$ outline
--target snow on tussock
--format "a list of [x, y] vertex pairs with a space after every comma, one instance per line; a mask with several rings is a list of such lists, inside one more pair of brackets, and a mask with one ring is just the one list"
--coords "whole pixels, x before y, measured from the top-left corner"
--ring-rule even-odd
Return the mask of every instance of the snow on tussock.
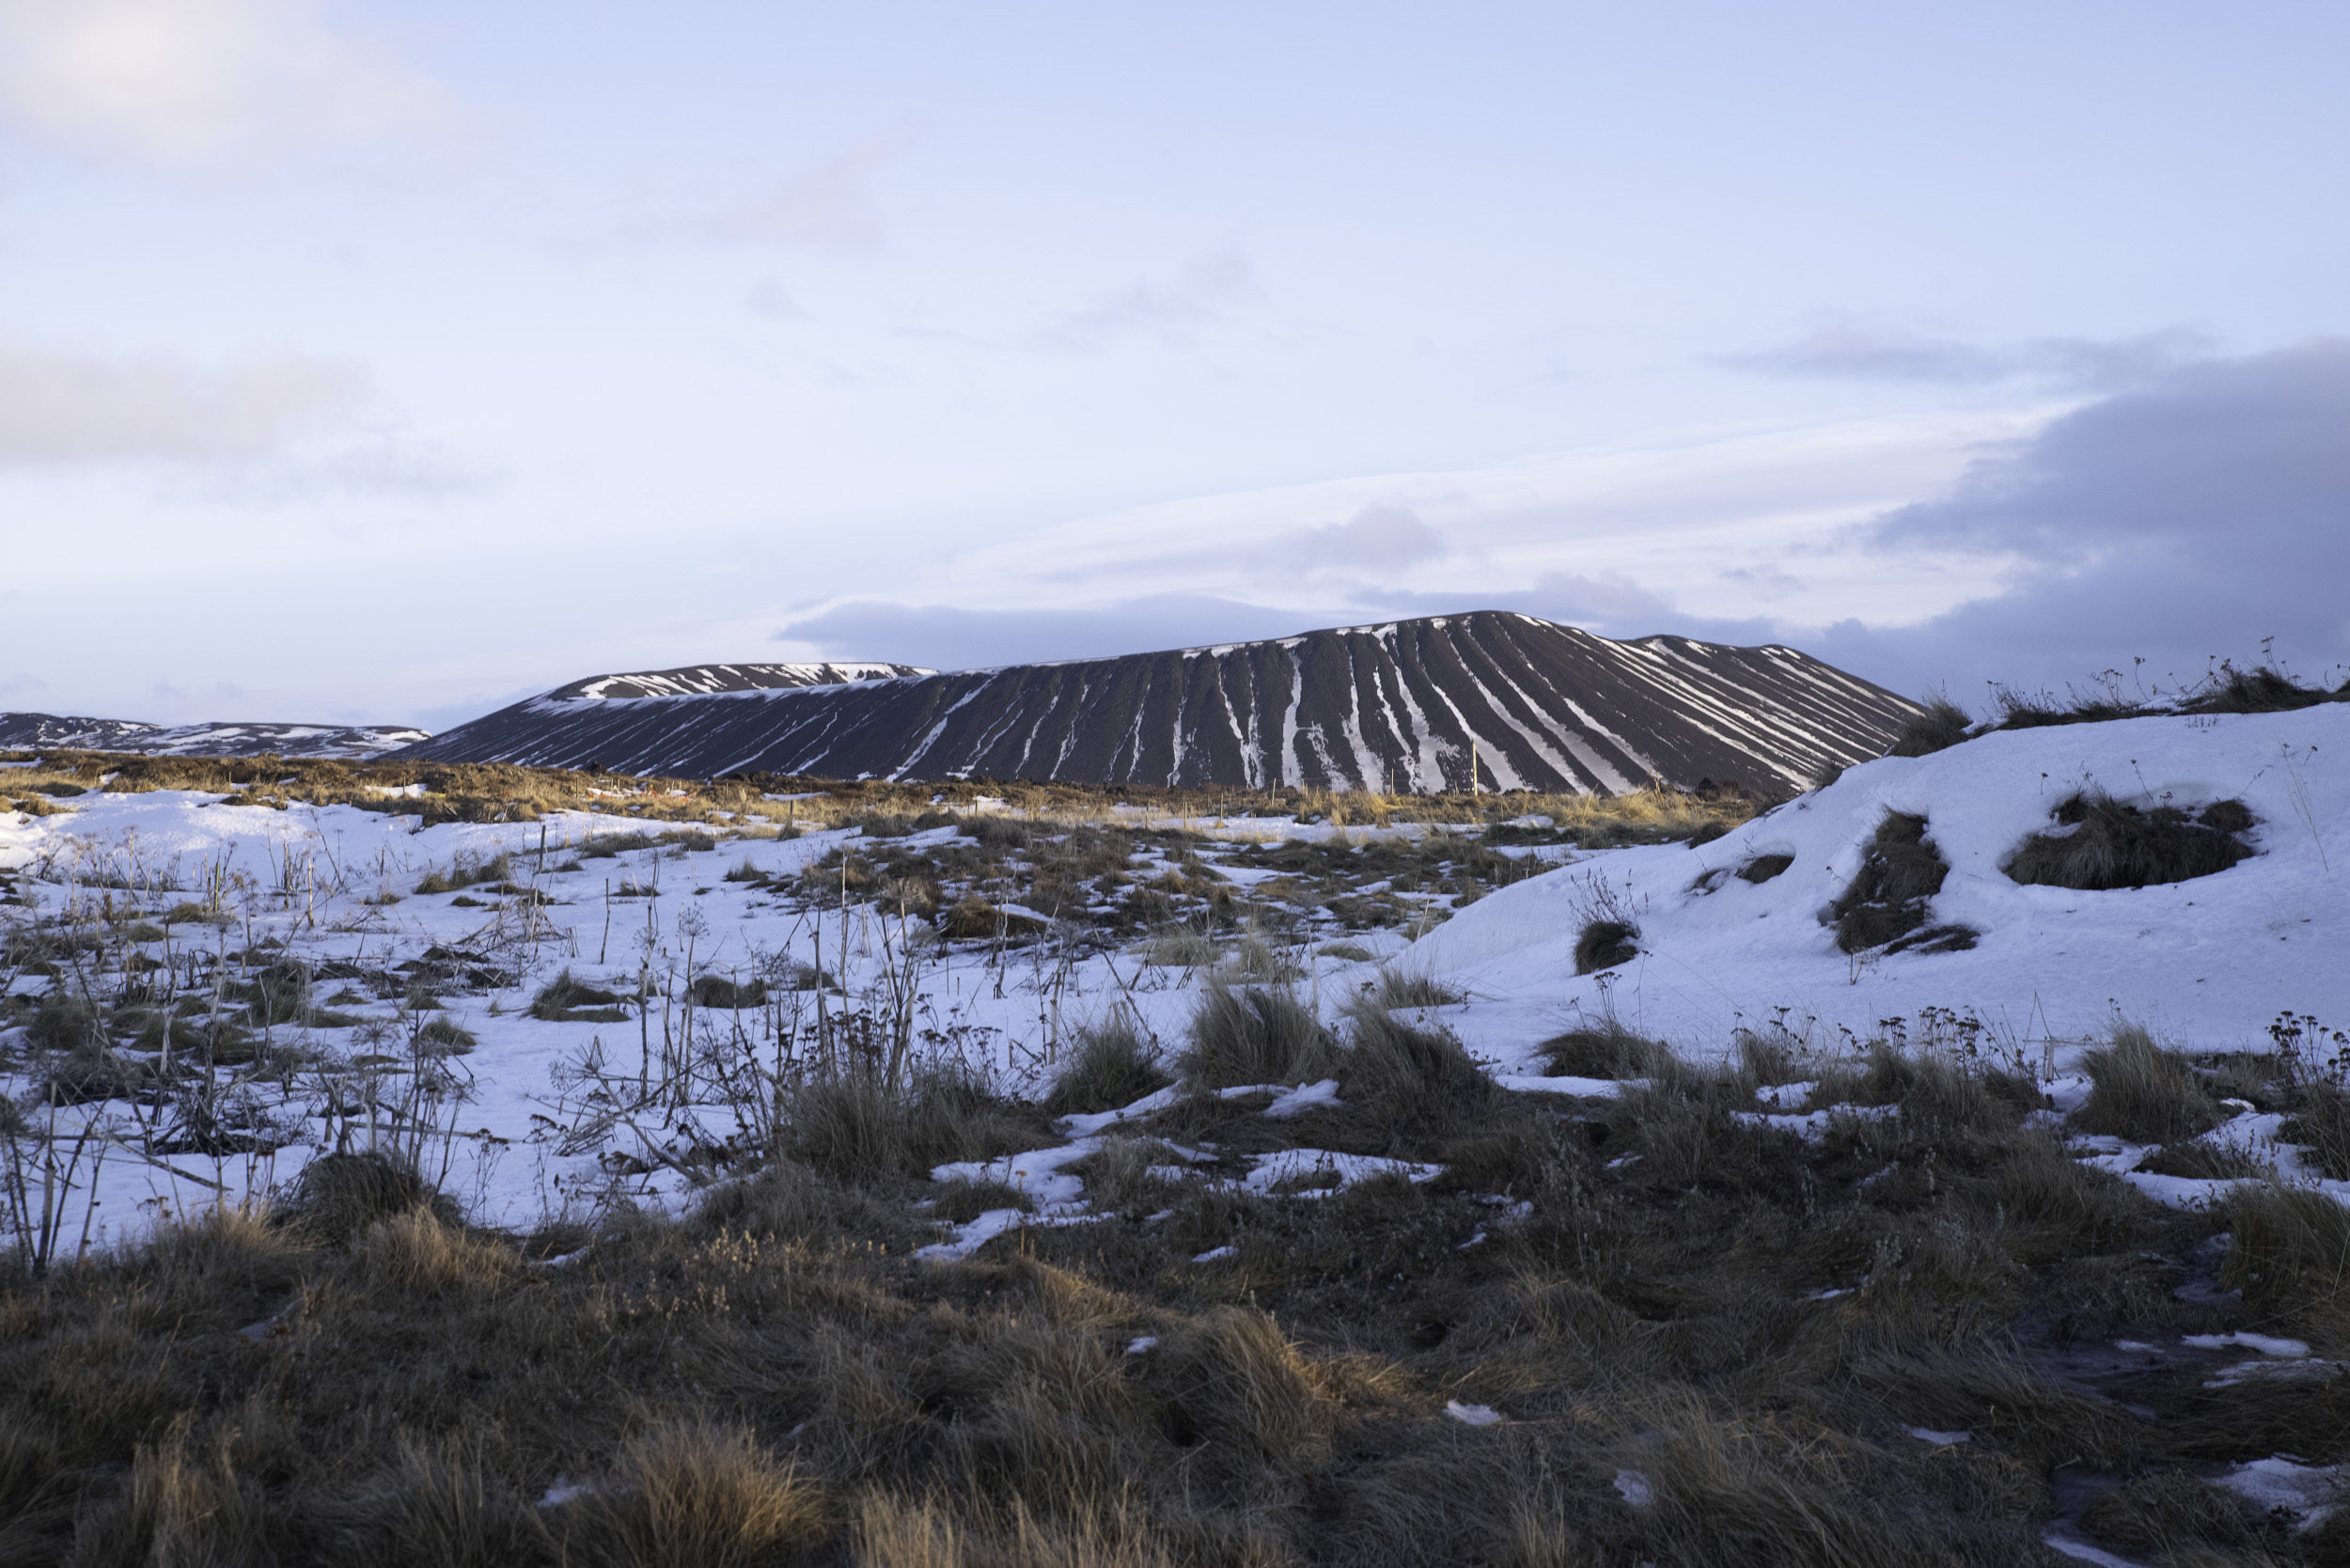
[[[2284, 1010], [2350, 1026], [2350, 707], [2328, 706], [2294, 713], [2138, 719], [1993, 733], [1924, 758], [1875, 760], [1710, 843], [1617, 851], [1504, 889], [1478, 902], [1418, 944], [1414, 955], [1436, 976], [1488, 999], [1456, 1020], [1469, 1042], [1505, 1058], [1569, 1020], [1607, 1014], [1686, 1048], [1724, 1048], [1735, 1028], [1784, 1017], [1792, 1028], [1865, 1036], [1884, 1018], [1915, 1018], [1926, 1008], [1975, 1013], [1994, 1034], [2022, 1042], [2079, 1039], [2101, 1031], [2115, 1011], [2195, 1048], [2266, 1046], [2266, 1026]], [[2138, 889], [2087, 892], [2013, 883], [2000, 868], [2029, 836], [2052, 830], [2051, 808], [2082, 789], [2144, 807], [2240, 799], [2254, 814], [2253, 856], [2217, 875]], [[1972, 927], [1979, 944], [1968, 951], [1844, 954], [1825, 918], [1888, 811], [1924, 816], [1927, 839], [1951, 869], [1930, 911], [1931, 923]], [[1577, 978], [1571, 954], [1580, 928], [1606, 904], [1632, 916], [1640, 954], [1615, 971]], [[1729, 873], [1764, 855], [1792, 855], [1787, 870], [1757, 885]]]

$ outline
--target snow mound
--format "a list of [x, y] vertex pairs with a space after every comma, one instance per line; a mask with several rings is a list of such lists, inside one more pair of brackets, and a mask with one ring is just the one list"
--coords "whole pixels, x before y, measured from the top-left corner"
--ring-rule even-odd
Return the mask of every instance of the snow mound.
[[[1870, 1035], [1884, 1019], [1944, 1016], [1999, 1043], [2076, 1040], [2100, 1032], [2116, 1011], [2201, 1049], [2265, 1045], [2267, 1026], [2285, 1009], [2337, 1023], [2350, 1018], [2350, 967], [2336, 961], [2350, 937], [2350, 707], [2333, 705], [2290, 713], [2150, 718], [1994, 733], [1920, 759], [1878, 759], [1702, 846], [1675, 845], [1602, 853], [1485, 897], [1414, 947], [1416, 962], [1479, 1000], [1453, 1024], [1480, 1057], [1523, 1064], [1530, 1045], [1576, 1023], [1609, 1017], [1698, 1052], [1726, 1048], [1736, 1029], [1781, 1024], [1811, 1038]], [[2255, 820], [2243, 838], [2255, 853], [2231, 868], [2188, 881], [2098, 892], [2016, 883], [2002, 869], [2029, 838], [2061, 830], [2056, 808], [2084, 791], [2149, 809], [2240, 800]], [[1967, 950], [1841, 951], [1830, 917], [1889, 812], [1925, 818], [1925, 840], [1950, 868], [1926, 914], [1930, 924], [1975, 933]], [[1573, 949], [1584, 925], [1606, 917], [1637, 925], [1638, 954], [1615, 969], [1577, 977]]]

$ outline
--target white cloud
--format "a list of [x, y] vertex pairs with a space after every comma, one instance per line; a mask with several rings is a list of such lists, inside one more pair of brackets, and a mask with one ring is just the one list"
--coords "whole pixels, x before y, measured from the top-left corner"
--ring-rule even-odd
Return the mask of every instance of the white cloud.
[[327, 29], [313, 0], [0, 0], [0, 114], [45, 140], [76, 151], [171, 166], [218, 165], [314, 143], [361, 139], [418, 129], [446, 112], [439, 90], [386, 56]]
[[869, 190], [872, 178], [903, 151], [909, 139], [900, 132], [878, 136], [797, 171], [763, 198], [717, 216], [706, 226], [713, 238], [735, 243], [775, 243], [845, 255], [872, 255], [884, 248], [883, 217]]
[[1581, 615], [1653, 620], [1665, 612], [1710, 620], [1751, 618], [1766, 597], [1772, 616], [1792, 625], [1827, 623], [1864, 609], [1872, 625], [1913, 624], [2004, 587], [2017, 552], [2002, 540], [1926, 542], [1894, 556], [1874, 547], [1865, 525], [1916, 496], [1942, 493], [1974, 458], [2037, 431], [2048, 414], [2031, 413], [1877, 419], [1813, 428], [1710, 431], [1669, 445], [1560, 453], [1478, 469], [1371, 476], [1173, 501], [1071, 521], [916, 565], [903, 590], [911, 601], [992, 609], [1043, 605], [1096, 607], [1156, 595], [1183, 595], [1286, 607], [1338, 621], [1395, 601], [1401, 584], [1413, 603], [1459, 608], [1530, 593]]
[[1254, 288], [1254, 271], [1246, 255], [1231, 244], [1194, 259], [1166, 281], [1147, 280], [1115, 290], [1035, 334], [1037, 340], [1051, 347], [1097, 350], [1120, 337], [1135, 335], [1153, 336], [1166, 342], [1181, 344], [1191, 328], [1207, 322], [1229, 305], [1246, 297]]
[[272, 448], [295, 428], [350, 406], [363, 390], [362, 378], [348, 367], [299, 356], [277, 356], [210, 373], [157, 358], [100, 358], [0, 340], [0, 461], [68, 461], [134, 457], [214, 459], [251, 457]]
[[2023, 379], [2069, 387], [2109, 389], [2138, 384], [2209, 354], [2211, 344], [2201, 335], [2175, 327], [2125, 338], [2044, 337], [1999, 345], [1982, 345], [1871, 323], [1849, 323], [1821, 328], [1770, 351], [1725, 356], [1721, 362], [1731, 368], [1773, 376], [1956, 386], [1986, 385]]

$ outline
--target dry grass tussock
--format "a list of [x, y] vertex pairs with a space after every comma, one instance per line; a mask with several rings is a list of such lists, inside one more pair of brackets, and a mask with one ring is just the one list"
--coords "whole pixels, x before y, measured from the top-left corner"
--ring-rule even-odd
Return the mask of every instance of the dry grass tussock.
[[[1002, 1188], [926, 1181], [925, 1163], [1054, 1141], [1046, 1113], [969, 1075], [922, 1075], [894, 1097], [856, 1079], [812, 1086], [791, 1118], [797, 1144], [676, 1219], [621, 1213], [523, 1236], [483, 1231], [399, 1165], [350, 1155], [318, 1161], [280, 1207], [221, 1210], [74, 1267], [0, 1273], [0, 1561], [433, 1564], [871, 1563], [920, 1568], [1170, 1564], [2032, 1563], [2053, 1518], [2142, 1561], [2329, 1562], [2336, 1538], [2248, 1512], [2201, 1481], [2207, 1467], [2291, 1451], [2314, 1464], [2350, 1462], [2335, 1379], [2214, 1381], [2212, 1356], [2116, 1357], [2111, 1343], [2250, 1330], [2305, 1338], [2321, 1359], [2350, 1354], [2339, 1283], [2350, 1220], [2331, 1199], [2254, 1179], [2207, 1211], [2161, 1210], [2063, 1141], [2090, 1122], [2176, 1135], [2160, 1104], [2219, 1090], [2308, 1118], [2311, 1089], [2279, 1057], [2190, 1058], [2117, 1031], [2090, 1105], [2060, 1129], [2020, 1064], [1943, 1043], [1820, 1058], [1780, 1034], [1751, 1035], [1728, 1063], [1698, 1066], [1622, 1027], [1561, 1035], [1548, 1055], [1576, 1076], [1638, 1078], [1615, 1096], [1512, 1095], [1476, 1071], [1457, 1043], [1362, 996], [1332, 1032], [1278, 989], [1212, 997], [1183, 1059], [1194, 1083], [1339, 1078], [1341, 1099], [1276, 1121], [1256, 1097], [1187, 1096], [1122, 1127], [1082, 1166], [1097, 1217], [1009, 1232], [961, 1262], [916, 1259], [941, 1224], [1016, 1201]], [[1271, 1195], [1214, 1179], [1284, 1148], [1411, 1160], [1442, 1172]], [[1130, 1103], [1152, 1051], [1113, 1015], [1080, 1044], [1069, 1104]], [[1785, 1085], [1831, 1116], [1808, 1138], [1762, 1121], [1757, 1090]]]
[[1993, 716], [1980, 724], [1944, 694], [1929, 694], [1918, 713], [1908, 720], [1887, 755], [1901, 757], [1924, 756], [1992, 731], [2110, 721], [2142, 716], [2281, 712], [2350, 699], [2350, 681], [2331, 689], [2303, 682], [2268, 657], [2256, 665], [2242, 665], [2217, 659], [2203, 677], [2172, 692], [2141, 688], [2125, 692], [2120, 671], [2106, 671], [2085, 685], [2072, 685], [2064, 697], [2000, 685], [1992, 690]]
[[862, 826], [873, 837], [893, 837], [967, 820], [986, 823], [998, 847], [1013, 847], [1032, 825], [1057, 831], [1148, 820], [1181, 826], [1244, 823], [1252, 817], [1317, 821], [1345, 827], [1427, 822], [1479, 826], [1531, 815], [1551, 817], [1555, 834], [1594, 846], [1668, 841], [1734, 825], [1752, 815], [1758, 804], [1733, 792], [1688, 793], [1653, 786], [1622, 796], [1469, 793], [1413, 795], [1294, 788], [1261, 791], [960, 779], [903, 783], [766, 775], [701, 779], [627, 776], [508, 764], [274, 758], [207, 759], [55, 750], [0, 753], [0, 760], [39, 761], [39, 767], [9, 771], [6, 805], [38, 815], [93, 789], [128, 792], [172, 789], [232, 795], [241, 803], [282, 809], [293, 805], [342, 805], [422, 817], [425, 822], [531, 822], [557, 810], [588, 810], [662, 822], [723, 825], [737, 831]]

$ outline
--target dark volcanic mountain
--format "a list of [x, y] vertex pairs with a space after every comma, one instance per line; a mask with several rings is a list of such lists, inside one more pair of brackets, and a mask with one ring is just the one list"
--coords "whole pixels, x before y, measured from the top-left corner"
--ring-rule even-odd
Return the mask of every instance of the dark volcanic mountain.
[[1802, 787], [1819, 768], [1880, 755], [1914, 705], [1787, 647], [1736, 648], [1661, 635], [1622, 643], [1514, 613], [1482, 612], [1310, 633], [1280, 639], [1101, 659], [824, 684], [679, 691], [682, 678], [748, 666], [585, 680], [462, 726], [395, 755], [701, 776], [744, 772], [901, 778], [976, 777], [1261, 788], [1279, 784], [1424, 792], [1468, 787], [1472, 760], [1483, 788], [1618, 793], [1650, 783], [1735, 782], [1768, 794]]
[[74, 749], [163, 755], [214, 757], [273, 756], [365, 759], [427, 739], [429, 732], [413, 727], [310, 725], [283, 723], [212, 723], [169, 727], [144, 722], [29, 713], [0, 713], [0, 749]]

